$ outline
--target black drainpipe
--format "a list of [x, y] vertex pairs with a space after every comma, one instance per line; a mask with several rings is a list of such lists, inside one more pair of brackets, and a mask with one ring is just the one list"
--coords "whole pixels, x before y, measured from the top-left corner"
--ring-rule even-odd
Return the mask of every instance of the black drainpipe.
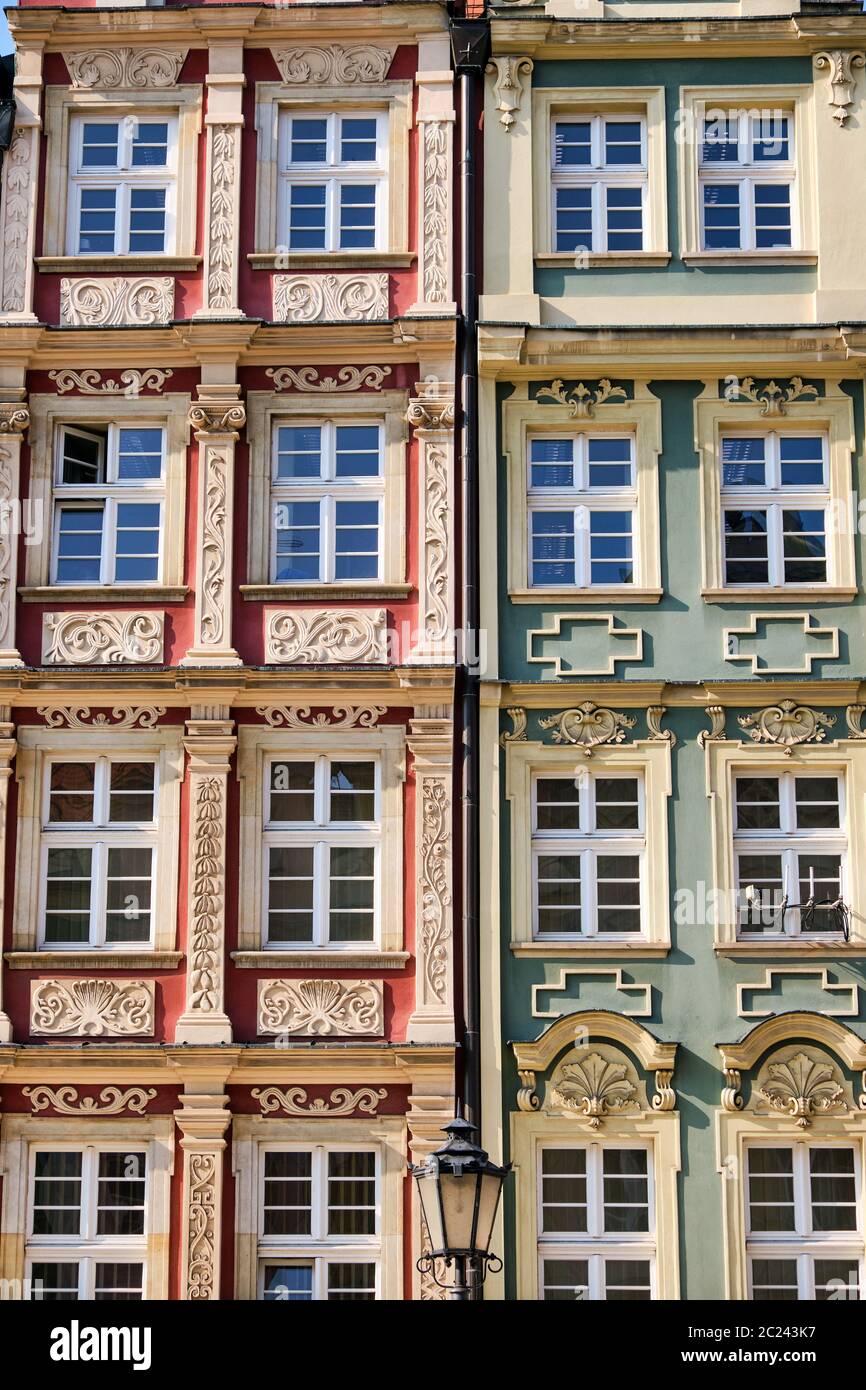
[[459, 1088], [466, 1116], [480, 1131], [481, 1120], [479, 872], [479, 760], [478, 747], [479, 711], [478, 471], [476, 238], [477, 220], [476, 154], [484, 70], [491, 47], [487, 19], [467, 19], [450, 15], [452, 52], [460, 87], [460, 118], [461, 148], [459, 165], [461, 278], [458, 310], [460, 461], [463, 596], [462, 609], [464, 644], [457, 671], [457, 697], [461, 705], [462, 907], [463, 983], [463, 1080]]

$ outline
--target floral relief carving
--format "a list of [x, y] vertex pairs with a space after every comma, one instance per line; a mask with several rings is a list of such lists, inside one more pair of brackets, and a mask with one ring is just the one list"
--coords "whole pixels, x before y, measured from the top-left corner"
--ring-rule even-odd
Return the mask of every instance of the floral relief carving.
[[450, 912], [452, 897], [449, 886], [449, 869], [451, 848], [450, 807], [447, 781], [443, 778], [424, 776], [421, 780], [422, 810], [422, 829], [420, 851], [420, 907], [421, 925], [419, 946], [423, 964], [427, 991], [438, 1003], [445, 1003], [448, 995], [448, 944], [452, 935]]
[[673, 748], [676, 744], [676, 734], [670, 730], [665, 730], [661, 728], [662, 721], [667, 711], [665, 705], [649, 706], [646, 711], [647, 724], [651, 741], [666, 742]]
[[97, 1097], [89, 1096], [79, 1099], [79, 1092], [74, 1086], [66, 1085], [55, 1088], [44, 1085], [23, 1088], [23, 1094], [30, 1099], [32, 1112], [40, 1112], [50, 1108], [59, 1113], [71, 1115], [114, 1115], [126, 1110], [138, 1114], [144, 1114], [150, 1101], [156, 1097], [156, 1090], [134, 1087], [123, 1090], [116, 1086], [106, 1086]]
[[266, 618], [266, 662], [285, 664], [367, 664], [384, 663], [387, 659], [387, 613], [385, 609], [358, 610], [318, 609], [294, 609], [290, 611], [270, 610]]
[[705, 713], [710, 722], [710, 728], [699, 732], [697, 740], [700, 747], [704, 748], [707, 742], [714, 741], [720, 741], [725, 739], [725, 728], [726, 718], [724, 706], [715, 705], [706, 707]]
[[193, 1152], [189, 1154], [187, 1209], [187, 1257], [186, 1290], [188, 1299], [201, 1301], [214, 1299], [216, 1293], [215, 1278], [216, 1250], [216, 1220], [218, 1185], [218, 1157], [215, 1153]]
[[154, 986], [150, 981], [93, 979], [50, 979], [31, 982], [30, 1032], [36, 1035], [76, 1035], [97, 1036], [151, 1035], [154, 1030]]
[[740, 716], [737, 721], [743, 729], [748, 731], [753, 741], [781, 745], [788, 754], [793, 746], [809, 742], [823, 742], [826, 737], [825, 730], [834, 726], [836, 722], [836, 715], [828, 715], [805, 706], [798, 706], [794, 700], [783, 700], [776, 706], [768, 707], [746, 716]]
[[500, 123], [508, 132], [514, 123], [515, 118], [514, 113], [519, 110], [523, 93], [523, 74], [528, 76], [533, 72], [534, 62], [528, 57], [509, 56], [493, 57], [486, 67], [487, 74], [495, 74], [494, 90], [496, 99], [496, 108], [500, 113]]
[[162, 661], [164, 617], [162, 613], [149, 611], [132, 613], [97, 612], [89, 613], [72, 612], [46, 613], [43, 618], [43, 661], [47, 664], [87, 665], [146, 664]]
[[27, 254], [32, 173], [31, 155], [34, 133], [29, 127], [15, 127], [11, 145], [4, 158], [4, 198], [2, 303], [0, 309], [5, 313], [22, 312], [25, 308], [25, 300], [28, 258]]
[[797, 1126], [807, 1128], [815, 1116], [847, 1112], [848, 1108], [841, 1074], [836, 1066], [823, 1056], [811, 1056], [801, 1051], [784, 1060], [769, 1062], [758, 1084], [758, 1094], [772, 1110], [796, 1118]]
[[49, 728], [112, 728], [116, 729], [153, 728], [166, 711], [164, 706], [139, 706], [135, 707], [117, 706], [112, 708], [110, 716], [104, 713], [95, 714], [91, 719], [91, 709], [87, 706], [49, 707], [38, 707], [37, 712], [42, 716]]
[[274, 56], [284, 83], [292, 85], [338, 85], [383, 82], [391, 65], [396, 50], [394, 46], [382, 47], [366, 44], [317, 46], [275, 51]]
[[564, 1063], [559, 1069], [552, 1083], [551, 1104], [588, 1119], [591, 1128], [598, 1129], [607, 1114], [640, 1109], [637, 1086], [629, 1077], [629, 1069], [625, 1063], [610, 1060], [597, 1053], [590, 1053], [585, 1058]]
[[351, 274], [296, 275], [273, 275], [273, 317], [276, 322], [350, 321], [379, 321], [388, 318], [388, 273]]
[[612, 385], [609, 379], [601, 379], [596, 389], [592, 390], [582, 382], [567, 392], [562, 379], [555, 379], [549, 387], [540, 387], [536, 394], [536, 399], [550, 399], [567, 407], [573, 418], [591, 418], [596, 407], [615, 397], [626, 399], [627, 394], [624, 388]]
[[500, 737], [500, 744], [504, 747], [507, 743], [518, 742], [525, 742], [527, 738], [527, 717], [526, 710], [520, 707], [510, 707], [506, 711], [512, 723], [512, 730], [503, 732]]
[[427, 602], [424, 616], [425, 638], [432, 642], [445, 640], [449, 629], [448, 587], [449, 581], [448, 506], [448, 452], [437, 443], [428, 442], [425, 449], [426, 477], [424, 542], [425, 550], [425, 591]]
[[173, 50], [121, 47], [108, 49], [90, 49], [77, 53], [65, 53], [64, 57], [71, 76], [73, 88], [118, 87], [149, 88], [162, 88], [175, 85], [187, 54], [187, 49]]
[[346, 1116], [354, 1113], [374, 1115], [380, 1103], [388, 1094], [386, 1089], [365, 1087], [354, 1090], [347, 1087], [338, 1087], [332, 1090], [328, 1099], [321, 1097], [309, 1101], [306, 1090], [301, 1087], [292, 1087], [282, 1091], [279, 1087], [252, 1088], [252, 1097], [258, 1100], [263, 1114], [272, 1114], [279, 1111], [300, 1116]]
[[851, 738], [859, 739], [866, 738], [866, 731], [862, 727], [862, 719], [865, 712], [866, 714], [866, 706], [859, 704], [849, 705], [846, 709], [846, 721]]
[[266, 368], [266, 375], [273, 379], [275, 391], [281, 391], [291, 386], [300, 391], [329, 393], [355, 391], [367, 387], [380, 391], [385, 377], [391, 374], [392, 367], [371, 365], [358, 368], [344, 365], [335, 375], [320, 376], [318, 368], [309, 365], [295, 369], [290, 367]]
[[161, 391], [167, 379], [173, 375], [172, 369], [149, 368], [144, 370], [127, 369], [120, 373], [119, 379], [104, 377], [101, 371], [92, 368], [79, 371], [68, 369], [51, 369], [48, 376], [55, 382], [59, 395], [75, 390], [83, 394], [122, 394], [135, 399], [145, 389]]
[[209, 1013], [222, 1009], [223, 962], [222, 957], [223, 883], [225, 790], [224, 779], [216, 776], [196, 776], [194, 780], [194, 816], [189, 965], [190, 974], [188, 1010]]
[[826, 51], [816, 54], [814, 60], [816, 68], [820, 70], [829, 69], [829, 85], [828, 102], [832, 109], [833, 118], [841, 128], [847, 123], [853, 101], [856, 82], [855, 69], [860, 69], [866, 66], [866, 54], [861, 50], [850, 49]]
[[206, 470], [204, 510], [201, 545], [201, 595], [200, 641], [202, 646], [222, 644], [225, 630], [224, 601], [228, 478], [230, 465], [226, 449], [207, 448], [205, 463]]
[[260, 706], [255, 709], [271, 727], [281, 727], [301, 731], [312, 728], [348, 729], [355, 728], [373, 728], [387, 711], [386, 706], [334, 706], [330, 713], [320, 712], [313, 717], [309, 706]]
[[784, 389], [772, 380], [759, 388], [751, 376], [741, 379], [733, 378], [728, 399], [745, 398], [761, 406], [761, 416], [776, 417], [786, 415], [786, 405], [805, 396], [818, 397], [817, 387], [811, 385], [805, 385], [799, 375], [791, 378], [788, 386]]
[[61, 324], [65, 326], [97, 326], [117, 324], [168, 324], [174, 312], [174, 277], [114, 277], [104, 278], [60, 279]]
[[[15, 557], [12, 538], [9, 533], [10, 529], [8, 525], [0, 525], [0, 648], [5, 646], [10, 637], [14, 607], [13, 577]], [[0, 447], [0, 513], [12, 504], [14, 497], [13, 477], [11, 455], [7, 449]]]
[[605, 708], [598, 707], [588, 700], [577, 708], [561, 711], [538, 721], [541, 729], [554, 729], [553, 742], [572, 744], [581, 748], [584, 756], [590, 757], [594, 746], [609, 743], [619, 744], [624, 741], [627, 729], [635, 728], [636, 718]]
[[380, 980], [312, 979], [267, 979], [259, 982], [259, 1007], [258, 1032], [263, 1035], [305, 1034], [319, 1036], [381, 1035], [383, 1031], [383, 992]]
[[208, 306], [212, 310], [230, 310], [233, 306], [234, 197], [236, 149], [238, 141], [238, 127], [222, 124], [211, 127], [211, 175], [207, 281]]
[[448, 296], [449, 179], [449, 144], [451, 137], [451, 127], [449, 122], [428, 120], [423, 123], [424, 163], [423, 208], [423, 300], [428, 303], [446, 303]]

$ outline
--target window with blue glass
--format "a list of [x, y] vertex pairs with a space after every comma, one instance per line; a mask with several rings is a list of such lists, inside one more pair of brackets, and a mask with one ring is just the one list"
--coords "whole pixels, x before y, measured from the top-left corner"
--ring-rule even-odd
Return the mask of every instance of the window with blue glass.
[[378, 1157], [375, 1150], [338, 1145], [311, 1148], [268, 1148], [261, 1153], [260, 1292], [263, 1301], [372, 1301], [377, 1297], [380, 1258], [379, 1186]]
[[782, 111], [708, 113], [703, 122], [699, 169], [702, 225], [702, 246], [705, 251], [746, 251], [769, 252], [794, 248], [797, 235], [794, 200], [795, 176], [793, 116]]
[[560, 252], [619, 253], [638, 252], [644, 250], [644, 210], [647, 182], [646, 123], [643, 116], [596, 115], [573, 119], [554, 119], [552, 145], [553, 249]]
[[725, 585], [778, 587], [823, 584], [830, 580], [827, 539], [827, 513], [829, 498], [827, 439], [823, 435], [770, 432], [763, 434], [727, 434], [721, 438], [721, 488]]
[[380, 422], [319, 420], [278, 423], [274, 432], [272, 486], [274, 516], [272, 562], [273, 583], [347, 583], [381, 579], [381, 525], [383, 497], [383, 427]]
[[314, 112], [306, 115], [284, 114], [280, 137], [280, 166], [281, 192], [277, 239], [293, 253], [380, 250], [385, 222], [387, 125], [386, 113], [368, 112], [332, 114]]
[[176, 146], [176, 117], [167, 115], [108, 117], [86, 115], [74, 119], [71, 127], [70, 182], [68, 249], [72, 255], [159, 255], [174, 249], [174, 205]]
[[626, 434], [580, 434], [562, 437], [544, 436], [530, 438], [528, 466], [529, 584], [539, 588], [621, 586], [635, 583], [634, 524], [637, 499], [634, 466], [634, 436]]
[[62, 426], [57, 431], [54, 497], [54, 520], [51, 581], [59, 585], [143, 585], [161, 581], [161, 528], [164, 497], [165, 427], [115, 423], [105, 426], [90, 425]]

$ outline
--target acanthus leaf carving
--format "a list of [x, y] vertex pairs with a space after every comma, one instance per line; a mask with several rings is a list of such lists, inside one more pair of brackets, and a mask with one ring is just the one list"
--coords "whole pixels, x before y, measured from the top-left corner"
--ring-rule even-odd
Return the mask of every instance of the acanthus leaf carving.
[[379, 664], [387, 661], [387, 610], [296, 609], [288, 610], [269, 610], [266, 617], [266, 662], [281, 664]]
[[201, 611], [199, 640], [202, 646], [220, 646], [223, 642], [225, 626], [225, 607], [227, 503], [230, 472], [230, 461], [227, 449], [208, 447], [205, 451], [204, 509], [202, 526], [200, 596]]
[[138, 980], [78, 979], [35, 979], [31, 985], [30, 1031], [35, 1035], [125, 1036], [130, 1035], [152, 1035], [154, 1030], [154, 987], [153, 982]]
[[116, 1115], [125, 1110], [138, 1114], [144, 1114], [150, 1101], [156, 1097], [156, 1090], [133, 1087], [123, 1090], [116, 1086], [104, 1086], [98, 1097], [90, 1096], [79, 1098], [79, 1093], [75, 1086], [63, 1085], [55, 1088], [45, 1085], [23, 1087], [23, 1093], [30, 1101], [33, 1113], [51, 1109], [58, 1113], [72, 1115]]
[[222, 1007], [223, 960], [222, 955], [222, 928], [224, 905], [225, 790], [223, 777], [200, 775], [194, 779], [194, 794], [191, 901], [190, 905], [189, 980], [188, 1011], [202, 1014], [218, 1012]]
[[427, 601], [424, 613], [425, 640], [431, 643], [446, 641], [450, 624], [448, 598], [449, 572], [449, 539], [448, 452], [439, 443], [428, 439], [425, 448], [425, 482], [424, 554], [425, 558], [424, 593]]
[[358, 43], [348, 45], [334, 44], [273, 51], [273, 55], [284, 83], [288, 85], [346, 85], [384, 82], [397, 48]]
[[121, 372], [119, 378], [103, 377], [101, 370], [91, 368], [78, 371], [70, 369], [51, 369], [48, 376], [55, 382], [59, 396], [75, 390], [83, 394], [121, 394], [135, 399], [145, 390], [161, 391], [167, 379], [173, 375], [172, 369], [127, 369]]
[[594, 746], [609, 743], [621, 744], [625, 738], [625, 731], [635, 727], [636, 721], [634, 717], [606, 708], [597, 707], [592, 701], [586, 701], [579, 707], [558, 712], [538, 721], [541, 728], [554, 730], [553, 742], [577, 745], [586, 757], [590, 757]]
[[449, 180], [449, 146], [451, 138], [451, 123], [426, 119], [423, 123], [423, 255], [422, 288], [424, 303], [446, 303], [448, 296], [449, 206], [450, 193]]
[[211, 128], [210, 200], [208, 226], [207, 303], [211, 311], [228, 311], [234, 308], [233, 271], [236, 182], [235, 174], [236, 154], [239, 141], [239, 127], [229, 124], [218, 124]]
[[276, 322], [360, 321], [381, 321], [387, 319], [389, 279], [387, 272], [377, 273], [273, 275], [273, 317]]
[[848, 1112], [841, 1072], [824, 1056], [813, 1057], [801, 1051], [783, 1060], [768, 1062], [766, 1074], [758, 1083], [757, 1092], [771, 1110], [794, 1117], [799, 1128], [807, 1128], [816, 1115]]
[[536, 394], [536, 399], [551, 399], [568, 408], [572, 418], [591, 418], [596, 407], [615, 397], [627, 399], [627, 394], [624, 388], [612, 385], [608, 378], [600, 379], [595, 390], [589, 388], [582, 382], [567, 392], [562, 379], [555, 379], [550, 386], [540, 387]]
[[866, 712], [866, 705], [858, 704], [853, 704], [846, 707], [846, 721], [848, 728], [850, 737], [857, 739], [866, 738], [866, 730], [863, 729], [862, 722], [863, 717]]
[[90, 326], [167, 324], [174, 314], [174, 277], [62, 278], [60, 282], [60, 316], [62, 326]]
[[697, 742], [701, 748], [705, 748], [707, 742], [725, 740], [725, 725], [726, 721], [725, 708], [719, 704], [706, 707], [705, 713], [710, 721], [710, 728], [699, 732]]
[[795, 701], [789, 699], [746, 716], [740, 716], [737, 721], [743, 729], [748, 731], [753, 741], [780, 745], [788, 755], [795, 745], [810, 742], [823, 742], [826, 737], [825, 730], [834, 726], [836, 722], [836, 715], [828, 715], [805, 706], [798, 706]]
[[297, 1116], [321, 1116], [334, 1117], [355, 1114], [375, 1115], [380, 1102], [387, 1097], [387, 1089], [363, 1087], [356, 1090], [346, 1087], [338, 1087], [332, 1090], [328, 1099], [321, 1096], [309, 1101], [306, 1089], [296, 1086], [285, 1090], [272, 1086], [265, 1088], [252, 1088], [252, 1097], [258, 1100], [263, 1114], [272, 1114], [280, 1111]]
[[130, 729], [135, 728], [153, 728], [166, 711], [165, 706], [114, 706], [109, 716], [103, 712], [91, 716], [91, 708], [86, 706], [61, 706], [57, 707], [43, 706], [36, 711], [42, 716], [50, 729], [63, 727], [79, 729], [98, 728]]
[[64, 57], [72, 79], [72, 88], [163, 88], [175, 85], [187, 54], [187, 49], [172, 50], [149, 48], [118, 47], [109, 49], [89, 49], [78, 52], [65, 52]]
[[256, 712], [262, 716], [271, 727], [281, 727], [301, 731], [312, 728], [348, 729], [357, 728], [373, 728], [387, 711], [386, 706], [334, 706], [329, 712], [321, 711], [313, 716], [309, 706], [256, 706]]
[[216, 1220], [219, 1165], [220, 1160], [217, 1154], [209, 1152], [191, 1152], [188, 1157], [188, 1190], [186, 1203], [187, 1247], [186, 1292], [189, 1299], [199, 1301], [210, 1300], [216, 1297]]
[[664, 705], [649, 706], [646, 711], [646, 715], [649, 731], [650, 741], [667, 742], [671, 748], [675, 747], [677, 741], [675, 733], [670, 730], [661, 729], [661, 723], [667, 711]]
[[741, 380], [735, 377], [730, 379], [730, 389], [726, 391], [726, 398], [732, 400], [739, 398], [745, 398], [756, 404], [761, 404], [761, 416], [776, 417], [785, 415], [787, 405], [805, 396], [818, 397], [818, 389], [813, 385], [804, 384], [800, 376], [792, 377], [787, 387], [783, 388], [772, 379], [763, 386], [758, 387], [750, 375]]
[[425, 974], [425, 982], [430, 995], [439, 1003], [446, 1003], [448, 991], [448, 943], [452, 935], [450, 912], [452, 897], [449, 886], [449, 866], [451, 849], [450, 806], [446, 779], [425, 776], [421, 779], [422, 813], [419, 886], [421, 927], [419, 948]]
[[48, 664], [85, 665], [151, 664], [162, 661], [164, 614], [148, 610], [144, 612], [75, 612], [45, 613], [43, 617], [43, 663]]
[[28, 256], [28, 242], [33, 165], [31, 156], [34, 136], [39, 134], [29, 127], [19, 126], [14, 130], [11, 144], [4, 161], [4, 193], [2, 303], [0, 307], [4, 313], [19, 313], [25, 309]]
[[629, 1079], [628, 1068], [625, 1063], [612, 1061], [597, 1053], [589, 1053], [584, 1059], [567, 1061], [559, 1068], [551, 1089], [551, 1104], [586, 1118], [591, 1128], [598, 1129], [606, 1115], [616, 1112], [640, 1109], [636, 1085]]
[[258, 1033], [262, 1035], [285, 1035], [298, 1034], [321, 1036], [381, 1035], [383, 1030], [383, 991], [381, 982], [375, 980], [317, 979], [267, 979], [259, 981]]
[[291, 386], [300, 391], [330, 393], [355, 391], [367, 387], [380, 392], [385, 377], [392, 373], [391, 366], [368, 365], [363, 367], [343, 366], [338, 371], [336, 377], [332, 375], [321, 376], [317, 367], [306, 366], [295, 369], [290, 367], [266, 368], [266, 375], [272, 378], [275, 391], [281, 391]]
[[527, 714], [525, 709], [521, 707], [509, 707], [506, 712], [512, 723], [512, 731], [503, 731], [500, 737], [500, 744], [504, 746], [509, 743], [516, 742], [525, 742], [527, 738]]
[[530, 76], [535, 63], [528, 57], [506, 55], [493, 57], [487, 65], [485, 71], [489, 74], [495, 74], [494, 92], [500, 123], [508, 131], [513, 126], [515, 119], [514, 113], [519, 111], [523, 93], [523, 75]]

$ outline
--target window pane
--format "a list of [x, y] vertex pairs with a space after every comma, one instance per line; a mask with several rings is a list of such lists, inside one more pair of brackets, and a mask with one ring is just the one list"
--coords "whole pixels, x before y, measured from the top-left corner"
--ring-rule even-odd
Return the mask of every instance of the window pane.
[[113, 254], [115, 250], [116, 189], [81, 188], [81, 197], [78, 246], [78, 254]]
[[79, 1264], [73, 1260], [67, 1262], [40, 1262], [31, 1265], [29, 1301], [78, 1301]]
[[790, 488], [820, 486], [824, 485], [823, 440], [815, 437], [805, 437], [781, 436], [779, 442], [782, 485]]
[[560, 1260], [544, 1259], [543, 1264], [543, 1301], [571, 1301], [589, 1299], [589, 1265], [587, 1260], [574, 1259]]
[[377, 118], [373, 117], [351, 117], [340, 120], [340, 160], [345, 163], [376, 163]]
[[737, 164], [739, 160], [738, 136], [739, 126], [739, 119], [735, 116], [730, 118], [722, 117], [715, 117], [704, 121], [702, 152], [702, 162], [706, 164]]
[[62, 459], [61, 482], [70, 485], [93, 485], [104, 481], [104, 462], [107, 432], [88, 432], [87, 434], [64, 430], [62, 434]]
[[754, 188], [755, 244], [758, 249], [790, 247], [792, 243], [791, 230], [791, 203], [790, 186], [786, 184], [756, 184]]
[[356, 1236], [376, 1233], [375, 1154], [364, 1151], [328, 1153], [328, 1235]]
[[373, 1301], [375, 1297], [375, 1280], [376, 1266], [371, 1263], [357, 1263], [329, 1262], [327, 1266], [328, 1284], [328, 1301]]
[[163, 122], [139, 122], [132, 141], [131, 162], [133, 167], [165, 167], [168, 161], [168, 123]]
[[784, 575], [786, 583], [821, 583], [827, 580], [825, 518], [823, 510], [783, 510], [783, 524]]
[[57, 583], [79, 584], [100, 582], [104, 513], [102, 506], [90, 508], [63, 507], [59, 509], [56, 573]]
[[596, 858], [597, 924], [598, 934], [613, 933], [640, 933], [640, 859], [637, 855], [627, 856], [600, 855]]
[[339, 191], [340, 207], [340, 225], [339, 244], [342, 249], [374, 248], [376, 236], [376, 191], [374, 185], [341, 184]]
[[348, 847], [332, 846], [330, 850], [329, 921], [329, 940], [333, 943], [354, 941], [367, 942], [374, 940], [375, 853], [373, 847]]
[[155, 767], [154, 763], [112, 762], [110, 769], [109, 798], [109, 821], [114, 822], [152, 822], [154, 818], [154, 797]]
[[315, 766], [313, 762], [290, 761], [285, 763], [275, 762], [270, 765], [270, 807], [269, 818], [271, 822], [294, 822], [309, 823], [314, 820], [314, 798]]
[[639, 824], [638, 782], [636, 778], [610, 778], [596, 777], [593, 781], [596, 816], [596, 827], [599, 831], [616, 830], [638, 830]]
[[139, 428], [123, 427], [118, 432], [118, 479], [122, 481], [157, 480], [161, 477], [162, 470], [163, 432], [161, 428]]
[[839, 787], [837, 777], [796, 777], [795, 782], [796, 821], [797, 829], [838, 828], [840, 824], [839, 811]]
[[741, 929], [748, 932], [763, 931], [779, 932], [783, 929], [782, 910], [784, 899], [781, 856], [777, 854], [740, 855], [738, 859], [739, 921]]
[[841, 932], [844, 924], [841, 913], [828, 905], [836, 902], [841, 896], [841, 855], [817, 854], [809, 852], [797, 856], [798, 874], [799, 902], [806, 905], [811, 899], [819, 906], [801, 911], [801, 932]]
[[790, 155], [789, 118], [764, 114], [752, 120], [752, 156], [753, 162], [762, 164], [788, 161]]
[[325, 118], [315, 118], [311, 119], [293, 118], [291, 122], [291, 138], [290, 159], [291, 163], [323, 163], [326, 158], [326, 149], [327, 123]]
[[574, 441], [570, 439], [552, 439], [547, 438], [530, 440], [530, 488], [571, 488], [574, 483]]
[[589, 487], [594, 488], [615, 488], [632, 486], [632, 441], [627, 438], [603, 437], [590, 437], [587, 442], [589, 469]]
[[149, 942], [151, 932], [152, 848], [110, 847], [108, 851], [106, 895], [106, 943], [111, 944], [126, 942]]
[[373, 578], [379, 577], [379, 505], [377, 501], [337, 502], [335, 509], [335, 580]]
[[49, 944], [78, 944], [89, 942], [90, 924], [92, 853], [91, 848], [48, 848], [47, 864], [45, 922], [45, 941]]
[[797, 1273], [797, 1262], [793, 1259], [754, 1259], [750, 1261], [752, 1280], [752, 1301], [795, 1301], [799, 1300]]
[[99, 1156], [97, 1195], [97, 1234], [112, 1236], [144, 1235], [145, 1225], [146, 1156], [142, 1151], [130, 1152], [103, 1152]]
[[372, 761], [356, 762], [331, 760], [329, 772], [330, 804], [330, 822], [369, 822], [375, 820], [375, 765]]
[[321, 537], [320, 504], [317, 500], [300, 502], [285, 501], [275, 505], [276, 553], [275, 582], [315, 581], [321, 578]]
[[740, 249], [740, 201], [739, 186], [735, 184], [706, 184], [703, 191], [704, 213], [704, 240], [706, 249]]
[[748, 1150], [748, 1198], [750, 1230], [754, 1233], [793, 1232], [796, 1228], [794, 1198], [793, 1149], [756, 1147]]
[[834, 1300], [858, 1300], [860, 1296], [859, 1261], [856, 1257], [831, 1259], [816, 1259], [814, 1264], [815, 1301]]
[[589, 516], [590, 544], [590, 584], [627, 584], [633, 582], [632, 541], [632, 515], [630, 511], [621, 512], [593, 510]]
[[75, 1235], [80, 1233], [82, 1168], [83, 1155], [79, 1152], [69, 1151], [44, 1151], [36, 1152], [33, 1207], [33, 1235]]
[[576, 830], [580, 829], [579, 814], [579, 795], [575, 776], [563, 778], [539, 778], [536, 784], [536, 822], [538, 830]]
[[326, 189], [324, 185], [294, 185], [290, 187], [289, 204], [289, 246], [291, 250], [324, 249], [326, 245]]
[[312, 1233], [312, 1155], [308, 1152], [266, 1152], [264, 1158], [263, 1235], [308, 1235]]
[[166, 207], [166, 189], [143, 189], [133, 188], [130, 192], [129, 252], [158, 253], [165, 249]]
[[629, 188], [614, 186], [606, 189], [607, 231], [607, 250], [612, 251], [642, 250], [642, 216], [643, 192], [641, 187]]
[[532, 510], [531, 515], [531, 569], [533, 585], [572, 585], [576, 582], [575, 559], [575, 515], [572, 510], [559, 512]]
[[578, 248], [593, 251], [592, 222], [592, 192], [590, 188], [559, 188], [555, 192], [556, 251], [574, 251]]
[[55, 762], [51, 764], [49, 791], [49, 822], [68, 822], [88, 823], [93, 821], [94, 805], [95, 764], [82, 762], [66, 763]]
[[84, 122], [82, 128], [82, 148], [81, 169], [116, 168], [118, 161], [118, 143], [119, 127], [116, 122]]
[[537, 861], [538, 935], [561, 935], [581, 932], [581, 885], [579, 856], [559, 855], [539, 855]]
[[542, 1230], [548, 1233], [586, 1232], [588, 1228], [587, 1211], [587, 1154], [585, 1149], [544, 1148], [542, 1152]]
[[766, 440], [762, 437], [736, 437], [722, 438], [722, 487], [764, 487], [766, 480], [766, 464], [765, 460]]
[[114, 570], [115, 583], [143, 583], [156, 581], [159, 573], [160, 518], [161, 510], [159, 503], [145, 504], [123, 504], [118, 505]]
[[144, 1266], [140, 1263], [130, 1263], [98, 1262], [95, 1268], [95, 1301], [140, 1301], [143, 1297]]
[[606, 166], [640, 166], [642, 162], [641, 137], [641, 121], [622, 121], [606, 120], [604, 124], [604, 157]]
[[303, 1265], [267, 1265], [265, 1269], [263, 1297], [265, 1301], [313, 1301], [313, 1268], [311, 1264]]
[[381, 471], [380, 446], [380, 427], [376, 425], [336, 426], [336, 443], [335, 476], [339, 478], [379, 477]]
[[591, 124], [588, 120], [579, 122], [556, 122], [554, 129], [554, 167], [587, 167], [591, 165]]
[[300, 847], [272, 847], [269, 852], [268, 923], [268, 941], [273, 944], [307, 942], [313, 941], [313, 917], [314, 853], [312, 846]]
[[646, 1260], [632, 1260], [606, 1259], [605, 1264], [605, 1297], [607, 1301], [650, 1301], [652, 1296], [650, 1262]]
[[277, 461], [276, 474], [277, 480], [319, 478], [321, 474], [321, 429], [314, 426], [281, 426], [277, 432]]
[[768, 542], [767, 537], [767, 512], [762, 510], [734, 510], [726, 509], [724, 513], [726, 582], [730, 584], [764, 584], [769, 582]]
[[813, 1148], [809, 1151], [812, 1225], [815, 1232], [853, 1231], [857, 1229], [857, 1195], [853, 1149], [848, 1148]]
[[780, 829], [779, 779], [774, 777], [736, 777], [735, 782], [736, 814], [737, 830]]

